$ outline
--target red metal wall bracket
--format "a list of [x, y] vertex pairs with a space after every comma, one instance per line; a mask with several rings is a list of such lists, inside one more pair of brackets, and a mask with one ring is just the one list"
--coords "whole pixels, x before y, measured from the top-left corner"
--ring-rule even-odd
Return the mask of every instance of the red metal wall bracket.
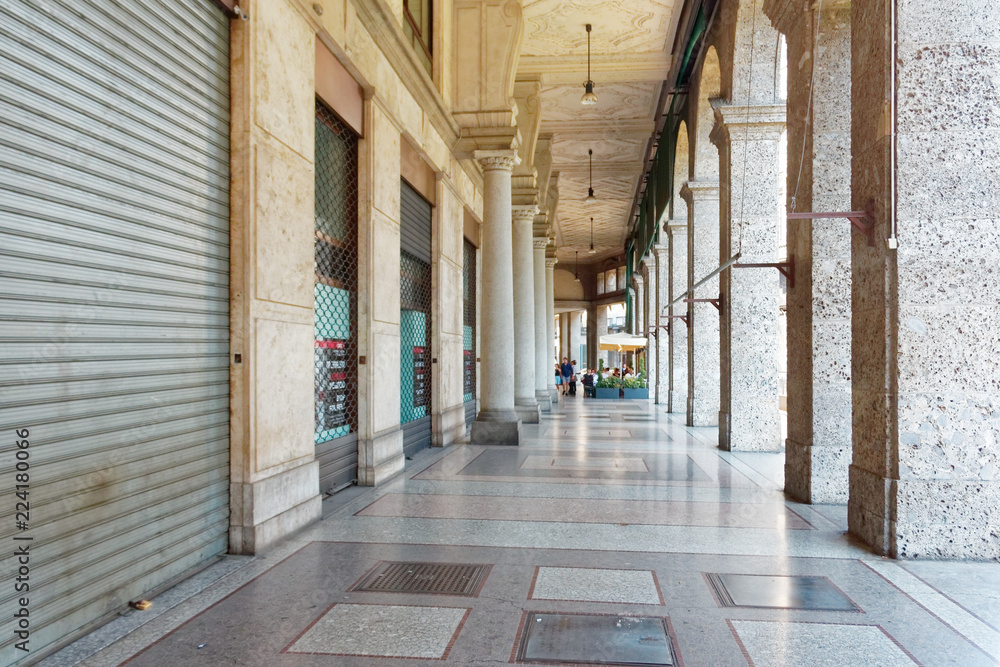
[[773, 263], [738, 263], [732, 264], [733, 268], [777, 268], [780, 273], [786, 277], [789, 288], [795, 288], [795, 269], [794, 256], [790, 256], [785, 262]]
[[853, 226], [865, 234], [869, 248], [875, 246], [875, 235], [874, 200], [869, 200], [866, 210], [862, 211], [834, 212], [792, 212], [787, 214], [787, 220], [794, 220], [825, 219], [832, 218], [847, 218]]

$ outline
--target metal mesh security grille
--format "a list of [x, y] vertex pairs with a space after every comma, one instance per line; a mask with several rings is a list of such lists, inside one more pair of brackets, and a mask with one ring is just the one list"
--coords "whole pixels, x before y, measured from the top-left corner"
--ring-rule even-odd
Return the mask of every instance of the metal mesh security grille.
[[422, 562], [382, 562], [377, 565], [375, 569], [351, 590], [373, 592], [426, 593], [472, 597], [476, 596], [490, 569], [489, 565], [453, 564]]
[[431, 361], [431, 265], [407, 252], [401, 250], [400, 264], [401, 280], [401, 423], [405, 424], [431, 415], [432, 366]]
[[358, 409], [357, 325], [358, 247], [357, 235], [358, 185], [357, 160], [357, 138], [353, 131], [322, 104], [317, 103], [315, 160], [316, 168], [315, 217], [315, 442], [319, 444], [356, 433]]
[[476, 311], [477, 307], [476, 278], [476, 247], [466, 239], [464, 243], [463, 286], [464, 309], [463, 330], [464, 377], [463, 386], [464, 402], [475, 401], [476, 381]]

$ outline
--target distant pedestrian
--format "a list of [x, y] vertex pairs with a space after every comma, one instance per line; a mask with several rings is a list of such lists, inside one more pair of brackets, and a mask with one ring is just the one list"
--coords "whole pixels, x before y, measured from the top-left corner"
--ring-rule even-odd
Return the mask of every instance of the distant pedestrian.
[[570, 380], [573, 374], [573, 369], [567, 357], [563, 357], [560, 369], [562, 380], [563, 395], [568, 395]]

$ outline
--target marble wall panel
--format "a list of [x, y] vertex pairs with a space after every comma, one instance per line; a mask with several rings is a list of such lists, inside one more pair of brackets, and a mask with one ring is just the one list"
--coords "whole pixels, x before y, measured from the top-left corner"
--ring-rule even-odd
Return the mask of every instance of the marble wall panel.
[[258, 319], [255, 324], [254, 369], [255, 384], [254, 399], [254, 468], [259, 472], [300, 459], [313, 457], [314, 401], [313, 327], [308, 325]]
[[313, 304], [314, 189], [315, 185], [313, 165], [286, 147], [265, 137], [255, 148], [255, 166], [254, 264], [255, 290], [257, 298], [310, 308]]
[[[372, 365], [373, 384], [371, 390], [378, 400], [369, 400], [368, 404], [371, 415], [372, 432], [376, 433], [399, 426], [400, 420], [400, 338], [397, 325], [393, 326], [382, 323], [376, 323], [370, 335], [370, 355], [367, 362]], [[395, 275], [398, 284], [398, 270]]]
[[[371, 279], [372, 291], [369, 301], [369, 306], [372, 318], [377, 321], [398, 326], [400, 321], [400, 231], [398, 222], [376, 210], [372, 212], [371, 227], [372, 274]], [[397, 192], [399, 188], [397, 180]]]
[[255, 4], [253, 55], [255, 123], [308, 161], [313, 161], [314, 145], [315, 85], [315, 57], [314, 34], [311, 27], [303, 21], [296, 8], [287, 0], [272, 0]]
[[377, 103], [369, 107], [372, 111], [372, 136], [368, 138], [372, 143], [372, 166], [370, 171], [372, 199], [373, 206], [398, 226], [400, 218], [400, 190], [401, 186], [400, 173], [400, 135], [397, 127], [386, 113]]

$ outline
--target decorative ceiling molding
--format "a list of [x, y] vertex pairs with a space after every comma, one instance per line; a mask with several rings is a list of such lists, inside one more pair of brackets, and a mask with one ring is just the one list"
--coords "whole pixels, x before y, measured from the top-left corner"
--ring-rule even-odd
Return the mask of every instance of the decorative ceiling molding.
[[595, 86], [595, 92], [598, 92], [598, 103], [584, 109], [579, 102], [581, 94], [580, 86], [548, 86], [541, 90], [542, 115], [547, 121], [577, 121], [590, 119], [607, 121], [612, 120], [637, 120], [652, 119], [655, 111], [655, 105], [658, 99], [659, 82], [626, 82]]
[[591, 35], [593, 54], [665, 53], [670, 46], [671, 30], [676, 4], [673, 0], [551, 0], [524, 0], [525, 39], [522, 54], [532, 56], [547, 56], [568, 54], [585, 55], [587, 48], [586, 34], [583, 28], [585, 23], [592, 23], [595, 27]]

